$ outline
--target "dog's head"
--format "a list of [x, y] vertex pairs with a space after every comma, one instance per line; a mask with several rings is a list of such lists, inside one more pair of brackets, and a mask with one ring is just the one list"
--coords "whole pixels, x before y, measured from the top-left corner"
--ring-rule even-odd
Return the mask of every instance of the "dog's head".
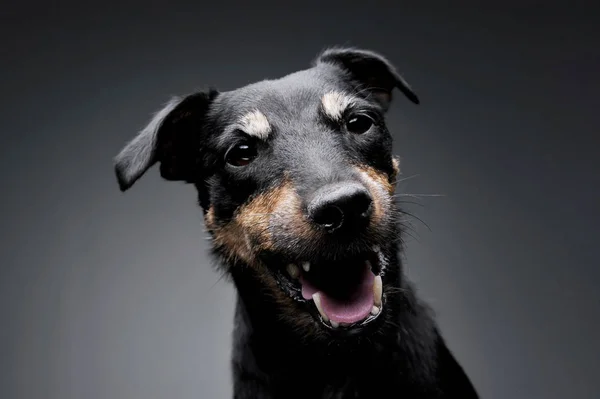
[[227, 92], [211, 90], [173, 99], [151, 121], [116, 157], [116, 171], [121, 190], [125, 191], [155, 163], [160, 163], [160, 174], [166, 179], [192, 183], [197, 187], [206, 225], [212, 236], [214, 249], [234, 275], [237, 270], [250, 271], [262, 289], [255, 295], [270, 295], [280, 319], [307, 332], [326, 334], [363, 330], [365, 325], [374, 325], [386, 309], [386, 289], [398, 289], [398, 272], [390, 269], [389, 261], [398, 239], [397, 214], [393, 199], [399, 165], [392, 153], [392, 138], [385, 125], [384, 116], [391, 102], [393, 89], [397, 88], [415, 103], [420, 102], [410, 87], [383, 56], [369, 51], [350, 48], [332, 48], [321, 53], [311, 67], [276, 80], [266, 80]]

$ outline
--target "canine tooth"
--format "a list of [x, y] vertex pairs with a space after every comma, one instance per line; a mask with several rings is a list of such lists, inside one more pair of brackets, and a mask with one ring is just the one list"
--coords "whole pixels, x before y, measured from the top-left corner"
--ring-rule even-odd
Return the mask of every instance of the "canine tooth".
[[375, 306], [376, 306], [380, 307], [382, 302], [382, 279], [380, 275], [376, 275], [374, 279], [373, 288], [374, 302]]
[[292, 278], [297, 278], [299, 275], [300, 271], [298, 267], [294, 264], [288, 264], [287, 269], [287, 270], [289, 274]]
[[373, 306], [371, 311], [370, 313], [374, 316], [376, 316], [379, 312], [380, 311], [379, 307], [375, 306]]
[[312, 295], [312, 298], [320, 314], [324, 321], [328, 322], [330, 320], [329, 319], [323, 310], [321, 304], [319, 293], [316, 293]]
[[337, 322], [332, 320], [330, 320], [330, 323], [333, 328], [337, 328], [341, 325]]
[[302, 265], [302, 267], [305, 272], [309, 272], [310, 268], [310, 263], [308, 262], [304, 262]]

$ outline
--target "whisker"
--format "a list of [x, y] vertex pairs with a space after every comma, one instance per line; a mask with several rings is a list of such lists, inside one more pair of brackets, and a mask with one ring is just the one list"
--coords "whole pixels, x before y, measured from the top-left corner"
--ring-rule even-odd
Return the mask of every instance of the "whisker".
[[425, 205], [418, 202], [410, 201], [399, 200], [394, 202], [396, 202], [396, 204], [402, 204], [415, 205], [419, 206], [424, 207]]
[[392, 196], [392, 197], [396, 198], [397, 197], [408, 197], [417, 198], [436, 197], [446, 197], [446, 195], [444, 194], [421, 194], [401, 193], [397, 193]]
[[[404, 229], [404, 233], [413, 239], [417, 242], [420, 242], [418, 237], [414, 235], [411, 233], [411, 229]], [[405, 243], [404, 239], [402, 242]], [[416, 235], [416, 232], [415, 233]]]
[[417, 216], [407, 211], [402, 210], [401, 212], [406, 215], [411, 217], [422, 223], [429, 231], [432, 231], [429, 225], [420, 218]]
[[394, 181], [395, 184], [403, 182], [420, 176], [420, 174], [416, 174], [412, 175], [400, 178], [401, 177], [397, 177]]

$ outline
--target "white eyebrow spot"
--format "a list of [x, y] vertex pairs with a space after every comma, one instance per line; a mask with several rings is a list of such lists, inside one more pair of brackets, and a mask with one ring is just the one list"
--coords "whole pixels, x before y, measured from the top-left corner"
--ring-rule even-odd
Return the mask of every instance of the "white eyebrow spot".
[[271, 132], [271, 126], [269, 122], [264, 114], [258, 110], [254, 110], [244, 115], [239, 122], [241, 129], [249, 135], [256, 137], [262, 140], [264, 140], [268, 137]]
[[323, 109], [327, 116], [333, 120], [339, 120], [342, 116], [344, 111], [354, 102], [352, 97], [346, 94], [335, 91], [326, 93], [321, 100]]

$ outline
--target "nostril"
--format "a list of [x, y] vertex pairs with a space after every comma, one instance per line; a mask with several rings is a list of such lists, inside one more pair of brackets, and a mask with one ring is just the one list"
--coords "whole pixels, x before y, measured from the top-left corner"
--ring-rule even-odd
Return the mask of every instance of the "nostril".
[[356, 212], [360, 217], [364, 218], [369, 217], [372, 211], [373, 206], [373, 202], [371, 198], [368, 194], [358, 196], [355, 200], [355, 208]]
[[358, 184], [346, 184], [348, 183], [328, 186], [324, 187], [318, 191], [308, 206], [308, 214], [314, 223], [330, 231], [336, 230], [343, 226], [346, 228], [361, 227], [369, 220], [373, 210], [373, 201], [369, 193], [365, 188]]
[[340, 227], [343, 223], [344, 218], [344, 214], [342, 210], [338, 207], [334, 205], [327, 205], [329, 206], [318, 207], [313, 213], [312, 217], [314, 222], [328, 229], [335, 229]]

